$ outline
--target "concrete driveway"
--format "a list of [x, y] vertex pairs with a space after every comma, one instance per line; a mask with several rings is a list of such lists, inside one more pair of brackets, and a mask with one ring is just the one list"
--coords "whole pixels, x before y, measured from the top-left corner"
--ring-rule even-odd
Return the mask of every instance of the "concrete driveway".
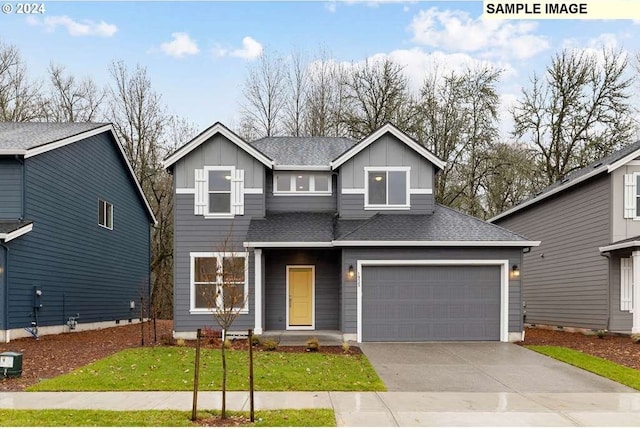
[[510, 343], [487, 342], [469, 343], [452, 342], [450, 343], [361, 343], [361, 348], [385, 384], [389, 392], [498, 392], [543, 393], [638, 392], [632, 389], [609, 380]]

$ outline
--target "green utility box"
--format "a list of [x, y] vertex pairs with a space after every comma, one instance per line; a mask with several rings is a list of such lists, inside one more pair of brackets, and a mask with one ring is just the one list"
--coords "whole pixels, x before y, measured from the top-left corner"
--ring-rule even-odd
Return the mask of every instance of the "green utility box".
[[22, 360], [23, 356], [22, 353], [12, 352], [2, 352], [0, 355], [0, 376], [5, 378], [10, 377], [17, 377], [21, 376], [22, 370]]

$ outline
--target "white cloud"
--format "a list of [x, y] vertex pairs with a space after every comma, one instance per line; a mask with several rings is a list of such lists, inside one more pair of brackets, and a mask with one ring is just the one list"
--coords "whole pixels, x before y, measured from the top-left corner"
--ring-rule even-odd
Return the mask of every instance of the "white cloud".
[[240, 58], [248, 60], [253, 60], [259, 57], [263, 51], [263, 45], [248, 35], [242, 39], [242, 47], [235, 49], [229, 49], [217, 43], [212, 50], [213, 57], [223, 57], [228, 56]]
[[195, 55], [199, 53], [199, 49], [196, 42], [186, 33], [182, 32], [176, 32], [171, 34], [173, 41], [163, 43], [159, 46], [163, 52], [168, 55], [176, 58], [180, 58], [186, 55]]
[[535, 34], [537, 23], [525, 21], [516, 21], [485, 19], [481, 16], [473, 19], [468, 12], [459, 10], [440, 10], [435, 7], [426, 10], [420, 11], [413, 19], [409, 27], [413, 35], [413, 41], [420, 44], [450, 51], [473, 52], [481, 53], [485, 57], [494, 57], [525, 59], [536, 55], [549, 47], [549, 42], [545, 37]]
[[327, 10], [331, 13], [335, 13], [337, 9], [337, 7], [336, 0], [333, 0], [324, 4], [326, 10]]
[[53, 32], [59, 27], [64, 27], [71, 36], [93, 36], [110, 37], [114, 35], [118, 30], [117, 26], [113, 24], [109, 24], [103, 21], [97, 22], [89, 20], [84, 20], [81, 22], [75, 21], [71, 18], [67, 16], [48, 16], [41, 20], [33, 16], [29, 16], [26, 21], [33, 26], [43, 26], [47, 32]]

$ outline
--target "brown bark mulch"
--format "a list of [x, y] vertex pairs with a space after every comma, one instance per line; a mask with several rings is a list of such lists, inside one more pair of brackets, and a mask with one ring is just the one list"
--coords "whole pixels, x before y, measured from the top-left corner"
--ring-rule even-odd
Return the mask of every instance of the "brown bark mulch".
[[526, 328], [525, 341], [517, 344], [526, 345], [548, 345], [568, 347], [591, 355], [600, 357], [628, 367], [640, 370], [640, 344], [634, 343], [629, 336], [610, 334], [606, 334], [601, 340], [597, 335], [593, 334], [574, 333], [565, 331], [536, 328]]

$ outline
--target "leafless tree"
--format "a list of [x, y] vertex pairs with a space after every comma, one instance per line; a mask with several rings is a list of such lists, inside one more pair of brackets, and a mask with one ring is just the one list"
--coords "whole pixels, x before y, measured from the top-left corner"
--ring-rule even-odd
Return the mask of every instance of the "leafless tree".
[[27, 68], [16, 46], [6, 44], [0, 41], [0, 121], [17, 122], [23, 122], [37, 120], [43, 118], [43, 104], [41, 92], [41, 84], [30, 80], [27, 74]]
[[50, 84], [50, 91], [46, 101], [45, 112], [48, 120], [59, 122], [88, 122], [95, 121], [100, 114], [99, 110], [106, 95], [106, 91], [99, 88], [95, 82], [90, 78], [82, 80], [77, 80], [74, 76], [67, 73], [64, 66], [52, 64], [49, 67], [48, 72]]
[[306, 109], [306, 105], [308, 85], [307, 66], [304, 55], [298, 50], [293, 52], [290, 60], [290, 64], [287, 76], [288, 96], [285, 101], [284, 110], [284, 118], [283, 122], [285, 133], [292, 136], [302, 136], [304, 133], [304, 116]]

